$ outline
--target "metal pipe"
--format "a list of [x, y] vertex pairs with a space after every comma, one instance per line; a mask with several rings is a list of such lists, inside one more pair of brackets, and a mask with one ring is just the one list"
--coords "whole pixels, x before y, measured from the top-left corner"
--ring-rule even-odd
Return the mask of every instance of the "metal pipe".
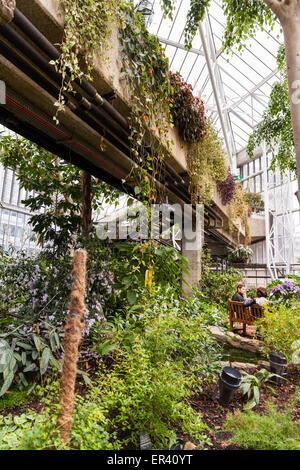
[[[24, 16], [18, 8], [16, 8], [14, 14], [14, 18], [13, 22], [36, 44], [53, 60], [57, 60], [61, 54], [41, 32]], [[97, 90], [84, 78], [81, 80], [75, 78], [75, 82], [85, 90], [91, 97], [92, 101], [103, 107], [118, 123], [124, 130], [129, 131], [129, 126], [127, 120], [103, 97], [99, 95]]]

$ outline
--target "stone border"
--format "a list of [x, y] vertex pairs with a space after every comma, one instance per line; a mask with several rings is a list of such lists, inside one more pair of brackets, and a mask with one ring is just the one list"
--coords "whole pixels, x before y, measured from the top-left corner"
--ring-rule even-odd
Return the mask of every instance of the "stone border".
[[249, 351], [255, 353], [263, 353], [263, 342], [256, 339], [252, 339], [240, 336], [233, 333], [229, 331], [225, 331], [217, 326], [208, 326], [209, 329], [215, 338], [219, 342], [226, 343], [235, 348]]

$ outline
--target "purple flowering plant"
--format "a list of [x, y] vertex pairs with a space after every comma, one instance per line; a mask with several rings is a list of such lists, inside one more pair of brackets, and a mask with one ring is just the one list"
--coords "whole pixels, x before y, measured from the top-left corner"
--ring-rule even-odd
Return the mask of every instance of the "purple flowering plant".
[[294, 303], [300, 298], [300, 287], [294, 283], [292, 279], [286, 279], [282, 282], [272, 286], [269, 290], [269, 299], [277, 304], [281, 304], [287, 306], [285, 307], [289, 307]]

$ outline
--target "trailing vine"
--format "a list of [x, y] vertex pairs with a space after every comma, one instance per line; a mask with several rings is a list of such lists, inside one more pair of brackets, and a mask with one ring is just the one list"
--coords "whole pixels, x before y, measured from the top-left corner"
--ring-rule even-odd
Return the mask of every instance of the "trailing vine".
[[146, 28], [143, 15], [140, 11], [135, 11], [132, 3], [124, 3], [121, 8], [119, 35], [120, 43], [120, 58], [122, 65], [120, 78], [128, 82], [131, 93], [130, 100], [131, 110], [129, 118], [130, 130], [129, 138], [131, 153], [135, 163], [133, 173], [137, 187], [142, 187], [149, 202], [154, 202], [157, 197], [157, 187], [154, 179], [159, 179], [162, 170], [164, 157], [171, 151], [171, 142], [168, 137], [168, 132], [171, 124], [170, 101], [171, 90], [169, 72], [169, 63], [157, 38], [149, 33]]
[[251, 240], [249, 225], [249, 216], [251, 213], [251, 209], [247, 201], [246, 197], [246, 193], [242, 188], [241, 184], [237, 184], [234, 194], [229, 205], [229, 229], [232, 233], [235, 230], [234, 223], [240, 220], [243, 227], [245, 231], [245, 243], [246, 245], [250, 244]]
[[187, 159], [188, 172], [190, 177], [190, 186], [192, 202], [195, 203], [210, 203], [217, 183], [226, 179], [228, 166], [227, 157], [217, 132], [210, 121], [207, 122], [207, 131], [204, 137], [197, 142], [190, 144]]
[[62, 76], [62, 82], [58, 100], [55, 104], [57, 111], [53, 119], [59, 124], [58, 113], [64, 109], [65, 103], [64, 93], [72, 93], [74, 90], [72, 83], [76, 79], [80, 80], [84, 77], [88, 80], [92, 81], [93, 63], [97, 52], [101, 51], [103, 54], [108, 48], [108, 42], [111, 31], [111, 27], [116, 18], [119, 2], [118, 0], [60, 0], [59, 4], [62, 10], [64, 17], [64, 32], [62, 41], [60, 45], [61, 56], [56, 60], [50, 62]]
[[183, 77], [178, 72], [174, 74], [171, 72], [170, 77], [171, 84], [173, 88], [173, 94], [171, 98], [172, 114], [174, 124], [177, 128], [182, 139], [187, 142], [197, 142], [203, 138], [207, 131], [207, 119], [205, 113], [203, 101], [199, 98], [194, 96], [192, 92], [192, 86], [184, 81]]
[[230, 168], [228, 168], [227, 178], [217, 184], [217, 189], [221, 197], [222, 204], [224, 205], [228, 205], [231, 201], [233, 197], [236, 187], [236, 183], [235, 178], [232, 174], [230, 170]]

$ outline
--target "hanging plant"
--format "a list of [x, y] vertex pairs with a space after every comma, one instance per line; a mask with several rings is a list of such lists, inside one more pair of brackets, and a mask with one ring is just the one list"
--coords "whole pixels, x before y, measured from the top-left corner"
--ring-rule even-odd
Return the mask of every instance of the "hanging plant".
[[226, 206], [230, 203], [233, 197], [234, 193], [236, 189], [236, 183], [235, 179], [230, 170], [230, 168], [228, 168], [227, 176], [225, 180], [222, 181], [217, 184], [217, 189], [221, 197], [222, 204]]
[[253, 250], [248, 246], [246, 246], [240, 245], [237, 249], [233, 250], [234, 249], [228, 249], [228, 261], [234, 263], [242, 263], [247, 262], [252, 258], [253, 254]]
[[[130, 130], [129, 138], [131, 154], [135, 162], [132, 173], [135, 179], [137, 187], [142, 187], [144, 193], [151, 203], [157, 198], [157, 190], [154, 178], [158, 178], [163, 169], [163, 157], [170, 152], [172, 141], [169, 141], [168, 134], [171, 122], [170, 107], [170, 100], [171, 90], [169, 74], [169, 63], [157, 38], [149, 33], [146, 28], [142, 12], [134, 9], [133, 4], [124, 4], [120, 6], [121, 11], [119, 32], [120, 48], [120, 58], [122, 65], [120, 78], [128, 82], [131, 93], [130, 99], [131, 105], [131, 110], [129, 118]], [[159, 138], [157, 142], [157, 133]]]
[[173, 120], [175, 125], [178, 129], [180, 137], [185, 141], [190, 143], [195, 142], [199, 142], [205, 135], [207, 131], [207, 120], [205, 115], [204, 104], [202, 100], [194, 96], [192, 86], [184, 81], [183, 77], [178, 72], [174, 74], [170, 72], [170, 81], [173, 88], [173, 94], [171, 98], [172, 114]]
[[59, 4], [64, 15], [64, 32], [61, 44], [59, 45], [61, 53], [60, 57], [56, 60], [50, 62], [62, 76], [62, 82], [58, 100], [55, 104], [57, 111], [53, 119], [59, 124], [58, 113], [64, 109], [65, 104], [64, 93], [73, 93], [73, 83], [76, 78], [80, 80], [84, 77], [88, 80], [92, 81], [93, 64], [96, 55], [99, 51], [103, 53], [108, 50], [108, 42], [111, 32], [111, 27], [116, 19], [116, 15], [119, 5], [118, 0], [76, 0], [60, 0]]
[[249, 210], [250, 206], [246, 200], [246, 193], [240, 184], [237, 184], [235, 192], [229, 205], [229, 231], [233, 232], [235, 230], [234, 223], [240, 219], [241, 223], [245, 230], [245, 238], [246, 236], [245, 244], [250, 244], [250, 233], [248, 221], [249, 215]]
[[246, 192], [245, 195], [245, 199], [249, 205], [252, 210], [252, 211], [257, 212], [263, 211], [264, 209], [264, 201], [261, 195], [262, 194], [251, 192]]
[[187, 159], [188, 172], [190, 179], [190, 184], [191, 198], [193, 203], [210, 203], [217, 183], [225, 179], [227, 172], [227, 157], [217, 132], [210, 121], [208, 121], [206, 134], [204, 138], [198, 142], [190, 144]]

